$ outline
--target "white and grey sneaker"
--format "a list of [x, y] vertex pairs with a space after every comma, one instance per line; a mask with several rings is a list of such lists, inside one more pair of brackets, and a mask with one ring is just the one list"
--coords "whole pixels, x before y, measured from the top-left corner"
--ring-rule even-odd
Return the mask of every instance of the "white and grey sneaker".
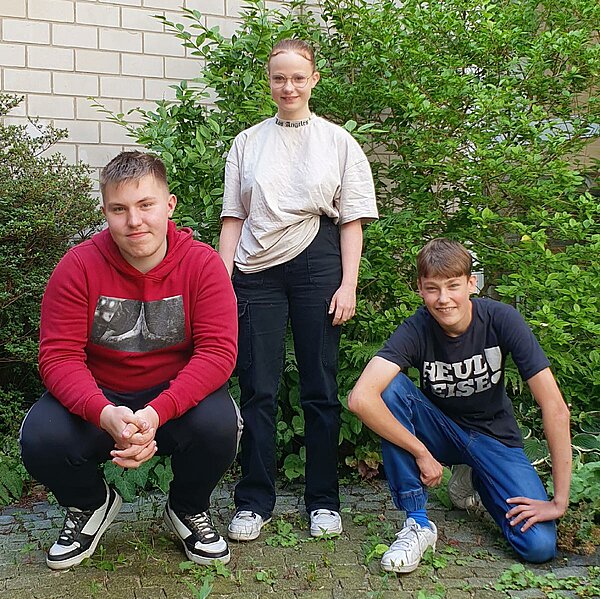
[[437, 530], [434, 524], [430, 522], [431, 528], [421, 526], [412, 518], [407, 518], [401, 531], [397, 533], [396, 539], [382, 557], [381, 562], [381, 566], [384, 571], [400, 573], [409, 573], [415, 570], [418, 566], [424, 554], [428, 547], [432, 547], [434, 552], [437, 540]]
[[320, 537], [324, 535], [328, 535], [341, 534], [343, 530], [340, 514], [336, 511], [325, 509], [318, 509], [310, 512], [310, 534], [314, 537]]
[[472, 483], [472, 470], [470, 466], [463, 464], [452, 466], [452, 474], [448, 482], [447, 488], [449, 497], [453, 505], [458, 508], [469, 511], [478, 512], [485, 510], [479, 495], [475, 490]]
[[82, 510], [68, 506], [62, 530], [57, 540], [50, 548], [47, 554], [46, 561], [48, 567], [54, 570], [63, 570], [79, 564], [86, 558], [91, 557], [95, 550], [101, 537], [120, 510], [123, 500], [115, 490], [107, 486], [107, 494], [105, 502], [96, 510]]
[[168, 500], [164, 513], [164, 520], [169, 529], [181, 540], [187, 557], [195, 563], [202, 565], [209, 565], [218, 560], [226, 565], [230, 560], [230, 552], [226, 541], [217, 531], [213, 524], [209, 511], [202, 512], [194, 515], [179, 514], [172, 509]]
[[264, 519], [258, 514], [249, 510], [239, 510], [233, 517], [228, 527], [228, 534], [229, 538], [239, 541], [248, 541], [256, 539], [260, 535], [262, 527], [266, 524], [271, 521], [271, 518]]

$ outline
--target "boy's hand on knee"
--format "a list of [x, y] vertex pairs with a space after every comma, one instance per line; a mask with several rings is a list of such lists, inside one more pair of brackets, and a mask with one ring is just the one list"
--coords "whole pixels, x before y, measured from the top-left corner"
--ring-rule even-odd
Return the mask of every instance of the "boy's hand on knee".
[[520, 528], [520, 532], [524, 532], [536, 523], [541, 522], [555, 520], [564, 514], [565, 508], [560, 506], [553, 500], [549, 501], [532, 499], [525, 497], [514, 497], [507, 499], [507, 504], [517, 504], [506, 513], [506, 518], [510, 520], [511, 526], [516, 526], [523, 522], [525, 524]]
[[421, 473], [420, 477], [423, 484], [429, 487], [437, 486], [441, 483], [443, 474], [443, 467], [428, 451], [427, 454], [419, 457], [415, 458]]

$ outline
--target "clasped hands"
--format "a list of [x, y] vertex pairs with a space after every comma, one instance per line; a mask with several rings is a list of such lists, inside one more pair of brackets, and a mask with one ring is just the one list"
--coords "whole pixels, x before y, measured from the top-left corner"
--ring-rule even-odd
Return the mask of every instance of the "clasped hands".
[[135, 412], [125, 406], [115, 406], [111, 404], [103, 408], [100, 417], [100, 425], [102, 429], [109, 433], [115, 442], [115, 449], [111, 450], [112, 462], [123, 468], [136, 468], [153, 457], [157, 450], [155, 437], [159, 424], [159, 416], [153, 408], [148, 406]]

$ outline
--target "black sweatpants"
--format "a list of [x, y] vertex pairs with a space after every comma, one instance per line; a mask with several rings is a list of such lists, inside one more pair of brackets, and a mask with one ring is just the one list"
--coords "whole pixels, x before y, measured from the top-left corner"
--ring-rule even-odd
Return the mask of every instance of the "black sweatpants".
[[[105, 501], [105, 488], [99, 465], [111, 459], [110, 453], [114, 448], [114, 440], [107, 432], [71, 413], [47, 391], [32, 407], [23, 421], [20, 438], [23, 462], [29, 473], [52, 491], [61, 505], [85, 510], [98, 508]], [[155, 437], [159, 455], [170, 455], [174, 478], [171, 484], [169, 496], [173, 510], [185, 514], [196, 514], [208, 509], [211, 493], [235, 458], [242, 425], [237, 407], [224, 385], [180, 417], [169, 421], [159, 427]], [[163, 385], [145, 391], [134, 393], [117, 393], [103, 389], [104, 394], [113, 403], [130, 407], [134, 411], [142, 408], [167, 386]]]

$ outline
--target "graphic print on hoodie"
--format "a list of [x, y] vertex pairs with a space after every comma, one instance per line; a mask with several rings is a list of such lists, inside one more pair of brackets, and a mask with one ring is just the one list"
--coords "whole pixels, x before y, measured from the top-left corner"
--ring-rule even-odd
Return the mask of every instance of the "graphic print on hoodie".
[[126, 352], [146, 352], [173, 346], [185, 340], [185, 326], [183, 296], [180, 295], [159, 300], [145, 302], [104, 296], [100, 296], [97, 301], [91, 337], [92, 342], [116, 350]]

